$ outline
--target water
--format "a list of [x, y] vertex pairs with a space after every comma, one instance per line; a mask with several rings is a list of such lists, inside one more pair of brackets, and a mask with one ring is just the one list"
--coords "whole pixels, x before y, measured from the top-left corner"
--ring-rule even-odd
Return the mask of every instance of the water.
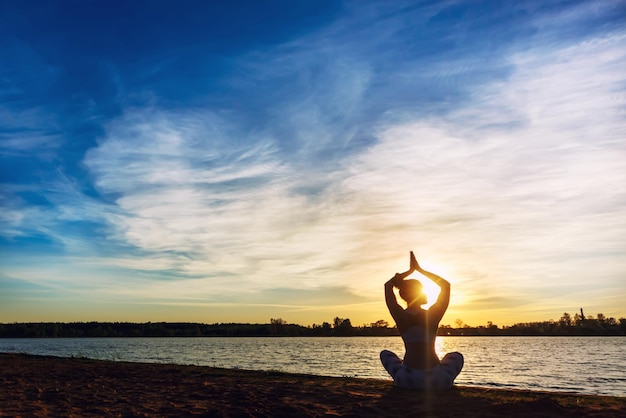
[[[400, 337], [296, 338], [97, 338], [65, 339], [0, 339], [0, 352], [15, 352], [66, 357], [75, 356], [121, 361], [187, 364], [259, 370], [269, 370], [322, 375], [390, 379], [378, 360], [381, 349], [389, 349], [403, 356], [403, 346]], [[451, 351], [459, 351], [465, 356], [465, 367], [455, 382], [461, 385], [517, 389], [560, 391], [602, 395], [626, 396], [626, 337], [437, 337], [437, 351], [440, 356]]]

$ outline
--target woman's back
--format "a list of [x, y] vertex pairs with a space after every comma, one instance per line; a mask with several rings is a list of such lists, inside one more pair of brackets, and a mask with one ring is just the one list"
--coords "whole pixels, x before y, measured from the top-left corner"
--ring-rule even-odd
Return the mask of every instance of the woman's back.
[[397, 326], [405, 345], [405, 351], [404, 364], [409, 367], [417, 369], [429, 369], [439, 364], [439, 359], [436, 353], [435, 346], [436, 334], [438, 326], [439, 318], [432, 318], [427, 310], [420, 309], [419, 311], [413, 313], [405, 310]]

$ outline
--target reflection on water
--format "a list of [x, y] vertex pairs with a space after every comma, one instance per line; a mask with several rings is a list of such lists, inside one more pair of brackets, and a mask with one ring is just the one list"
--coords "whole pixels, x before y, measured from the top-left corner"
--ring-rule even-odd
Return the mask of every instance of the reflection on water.
[[[280, 371], [324, 375], [390, 379], [380, 364], [378, 355], [383, 348], [403, 355], [403, 346], [400, 337], [298, 338], [266, 338], [108, 338], [76, 339], [0, 339], [0, 352], [17, 352], [61, 356], [80, 356], [110, 360], [204, 365], [217, 367]], [[624, 337], [437, 337], [437, 351], [440, 356], [452, 351], [459, 351], [465, 356], [465, 367], [457, 379], [457, 384], [493, 387], [561, 391], [622, 396], [626, 395], [626, 354]]]

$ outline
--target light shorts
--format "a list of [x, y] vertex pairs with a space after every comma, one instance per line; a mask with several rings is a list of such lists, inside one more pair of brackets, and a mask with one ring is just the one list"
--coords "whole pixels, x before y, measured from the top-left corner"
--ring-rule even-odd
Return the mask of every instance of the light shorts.
[[463, 354], [456, 352], [446, 354], [438, 365], [430, 369], [413, 369], [405, 366], [400, 358], [394, 353], [384, 349], [380, 354], [381, 362], [393, 379], [396, 386], [411, 389], [429, 389], [440, 390], [452, 388], [455, 379], [459, 374], [464, 364]]

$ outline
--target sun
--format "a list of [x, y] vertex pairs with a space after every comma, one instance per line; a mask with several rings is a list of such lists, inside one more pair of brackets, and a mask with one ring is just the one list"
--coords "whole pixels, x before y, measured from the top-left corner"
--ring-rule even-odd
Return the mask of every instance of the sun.
[[435, 303], [440, 292], [440, 288], [431, 280], [421, 274], [416, 272], [410, 275], [407, 279], [412, 279], [419, 280], [422, 284], [422, 289], [423, 293], [427, 296], [427, 303], [421, 306], [425, 309], [427, 309]]
[[423, 288], [423, 292], [427, 297], [427, 304], [423, 305], [424, 308], [428, 308], [435, 303], [440, 292], [440, 288], [429, 279], [425, 278], [419, 280], [422, 282]]

